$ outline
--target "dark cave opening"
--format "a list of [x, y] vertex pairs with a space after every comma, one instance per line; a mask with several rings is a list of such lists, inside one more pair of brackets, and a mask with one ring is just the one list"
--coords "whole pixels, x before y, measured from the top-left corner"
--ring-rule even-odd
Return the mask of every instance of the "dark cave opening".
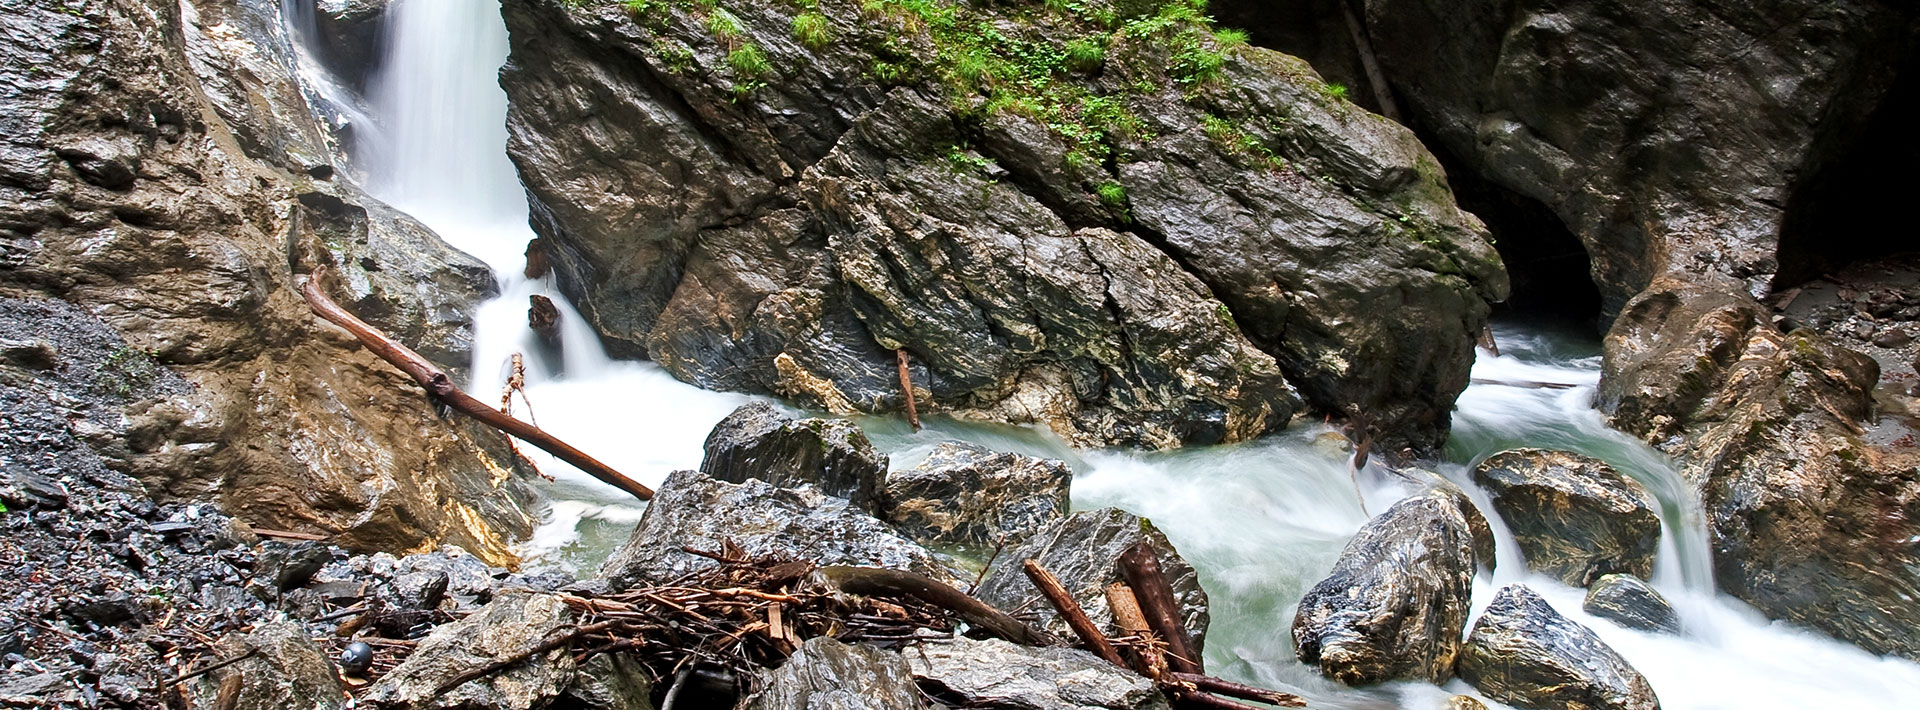
[[1775, 291], [1797, 286], [1855, 263], [1903, 252], [1920, 251], [1920, 230], [1913, 216], [1897, 206], [1920, 193], [1920, 134], [1913, 130], [1920, 122], [1920, 52], [1913, 52], [1883, 98], [1863, 122], [1842, 126], [1833, 131], [1835, 146], [1798, 181], [1786, 204], [1777, 251], [1778, 269], [1772, 282]]

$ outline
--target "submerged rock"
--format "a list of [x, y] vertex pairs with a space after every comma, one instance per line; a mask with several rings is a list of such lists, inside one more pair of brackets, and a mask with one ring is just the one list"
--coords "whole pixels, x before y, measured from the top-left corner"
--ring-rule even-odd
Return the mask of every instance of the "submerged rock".
[[380, 708], [439, 708], [469, 710], [530, 710], [547, 706], [567, 688], [576, 673], [571, 650], [561, 647], [534, 656], [528, 660], [437, 694], [438, 687], [463, 673], [537, 645], [554, 632], [569, 625], [573, 614], [559, 596], [519, 591], [505, 593], [465, 619], [439, 627], [398, 666], [387, 673], [361, 695], [362, 701]]
[[736, 483], [756, 478], [784, 488], [810, 483], [826, 494], [849, 499], [856, 507], [871, 512], [878, 512], [889, 459], [874, 449], [865, 434], [854, 422], [837, 419], [793, 419], [781, 414], [766, 402], [754, 402], [741, 406], [718, 423], [706, 439], [700, 472], [719, 480]]
[[921, 710], [926, 707], [906, 662], [900, 655], [865, 645], [850, 645], [824, 636], [810, 639], [780, 666], [767, 674], [762, 689], [741, 703], [748, 710]]
[[1529, 568], [1558, 578], [1570, 585], [1584, 587], [1604, 575], [1619, 572], [1646, 578], [1651, 576], [1661, 533], [1661, 521], [1645, 488], [1601, 461], [1565, 452], [1524, 449], [1501, 452], [1481, 462], [1473, 472], [1474, 480], [1487, 493], [1494, 508], [1512, 532]]
[[1606, 338], [1600, 403], [1614, 427], [1646, 439], [1681, 463], [1683, 476], [1698, 488], [1711, 537], [1715, 580], [1722, 589], [1772, 617], [1806, 624], [1874, 652], [1920, 659], [1920, 607], [1911, 600], [1920, 582], [1920, 455], [1899, 440], [1920, 433], [1902, 419], [1877, 415], [1873, 393], [1880, 371], [1874, 360], [1840, 347], [1808, 328], [1783, 333], [1771, 325], [1768, 310], [1740, 291], [1736, 282], [1695, 277], [1664, 278], [1630, 302]]
[[907, 570], [945, 581], [954, 576], [932, 552], [900, 536], [883, 522], [852, 507], [846, 500], [826, 495], [811, 485], [782, 489], [755, 478], [735, 485], [697, 472], [683, 471], [668, 475], [631, 536], [600, 568], [600, 576], [617, 589], [648, 583], [662, 583], [718, 563], [710, 559], [685, 552], [682, 547], [718, 552], [729, 540], [750, 555], [779, 555], [823, 565], [865, 565]]
[[1524, 585], [1510, 585], [1502, 589], [1476, 623], [1459, 660], [1459, 675], [1487, 697], [1520, 708], [1535, 710], [1586, 708], [1594, 710], [1658, 710], [1660, 703], [1644, 677], [1587, 628], [1565, 618]]
[[1474, 536], [1465, 512], [1472, 504], [1452, 490], [1433, 488], [1400, 501], [1362, 527], [1342, 553], [1329, 577], [1315, 584], [1300, 601], [1291, 632], [1298, 658], [1339, 682], [1358, 685], [1405, 679], [1443, 683], [1452, 676], [1468, 612], [1476, 558]]
[[1679, 634], [1683, 630], [1678, 614], [1668, 601], [1647, 583], [1636, 577], [1624, 574], [1608, 574], [1595, 581], [1588, 589], [1582, 608], [1588, 613], [1617, 623], [1625, 627], [1639, 630]]
[[978, 640], [957, 637], [949, 641], [926, 642], [902, 651], [917, 682], [937, 701], [955, 707], [986, 707], [1010, 710], [1163, 710], [1168, 707], [1166, 697], [1149, 680], [1080, 649], [1023, 647], [1000, 639]]
[[1198, 575], [1150, 521], [1113, 507], [1096, 510], [1077, 512], [1037, 532], [1020, 545], [1006, 549], [991, 566], [973, 596], [999, 609], [1037, 618], [1044, 629], [1063, 639], [1076, 637], [1022, 571], [1024, 561], [1031, 559], [1056, 576], [1064, 588], [1074, 596], [1093, 622], [1113, 637], [1126, 635], [1115, 623], [1104, 592], [1106, 585], [1124, 580], [1117, 559], [1136, 543], [1146, 541], [1157, 553], [1157, 561], [1183, 612], [1182, 620], [1198, 649], [1202, 646], [1210, 618], [1206, 593], [1199, 584]]
[[999, 544], [1015, 545], [1063, 516], [1070, 506], [1069, 494], [1072, 472], [1064, 462], [990, 450], [964, 442], [943, 442], [919, 466], [887, 474], [885, 519], [908, 536], [929, 544], [959, 544], [990, 547]]

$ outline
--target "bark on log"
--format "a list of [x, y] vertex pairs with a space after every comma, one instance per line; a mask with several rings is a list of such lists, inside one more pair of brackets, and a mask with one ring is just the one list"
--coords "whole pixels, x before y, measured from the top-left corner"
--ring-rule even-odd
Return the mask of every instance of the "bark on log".
[[1134, 545], [1121, 555], [1120, 562], [1124, 577], [1133, 591], [1150, 626], [1164, 638], [1169, 648], [1169, 663], [1175, 671], [1199, 674], [1204, 673], [1204, 668], [1181, 618], [1179, 604], [1158, 563], [1156, 553], [1149, 544], [1142, 542]]
[[1023, 562], [1023, 571], [1066, 621], [1068, 625], [1081, 639], [1088, 649], [1115, 666], [1125, 668], [1126, 664], [1117, 651], [1101, 631], [1088, 617], [1084, 610], [1053, 574], [1043, 568], [1035, 560], [1029, 559]]
[[1158, 683], [1163, 683], [1169, 674], [1164, 654], [1158, 650], [1158, 637], [1152, 630], [1139, 606], [1135, 595], [1125, 583], [1116, 582], [1105, 587], [1105, 594], [1117, 624], [1127, 635], [1140, 637], [1146, 644], [1135, 649], [1133, 669], [1145, 677]]
[[1285, 707], [1304, 707], [1306, 703], [1301, 697], [1294, 695], [1246, 685], [1204, 675], [1177, 672], [1171, 675], [1176, 681], [1194, 686], [1199, 691], [1212, 693]]
[[1005, 640], [1028, 646], [1058, 646], [1061, 642], [1049, 634], [1031, 627], [946, 584], [919, 574], [904, 571], [870, 567], [830, 566], [820, 568], [818, 572], [828, 583], [846, 593], [868, 595], [908, 595], [953, 612], [971, 625], [984, 629]]
[[532, 425], [501, 413], [467, 394], [454, 385], [448, 376], [426, 359], [348, 312], [327, 296], [320, 284], [325, 275], [325, 268], [314, 271], [299, 288], [314, 313], [350, 332], [370, 351], [408, 374], [433, 397], [468, 416], [548, 452], [603, 482], [628, 493], [643, 501], [654, 497], [651, 489]]
[[908, 356], [904, 349], [896, 349], [899, 377], [904, 396], [908, 420], [914, 432], [921, 431], [921, 425], [918, 419], [914, 393], [909, 370]]

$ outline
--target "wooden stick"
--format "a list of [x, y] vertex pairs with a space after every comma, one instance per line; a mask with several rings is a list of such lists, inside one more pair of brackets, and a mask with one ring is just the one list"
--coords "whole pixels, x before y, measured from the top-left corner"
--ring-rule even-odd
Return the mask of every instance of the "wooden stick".
[[247, 528], [259, 536], [310, 541], [323, 541], [329, 538], [324, 535], [259, 528], [250, 526]]
[[953, 612], [972, 625], [986, 630], [1003, 639], [1028, 646], [1058, 646], [1061, 642], [1049, 634], [1031, 627], [996, 609], [939, 581], [912, 572], [868, 567], [831, 566], [818, 569], [822, 578], [845, 593], [867, 595], [885, 594], [911, 596]]
[[326, 269], [316, 270], [300, 287], [301, 292], [317, 315], [345, 329], [352, 334], [370, 351], [408, 374], [433, 397], [472, 418], [542, 449], [598, 479], [643, 501], [653, 498], [653, 491], [588, 455], [528, 423], [501, 413], [465, 393], [455, 386], [447, 375], [423, 357], [346, 311], [325, 294], [320, 285]]
[[1478, 385], [1493, 385], [1532, 389], [1570, 389], [1582, 386], [1577, 384], [1569, 383], [1530, 381], [1501, 380], [1486, 378], [1472, 378], [1470, 383]]
[[921, 430], [921, 425], [918, 419], [913, 388], [909, 372], [908, 356], [904, 348], [896, 350], [899, 377], [904, 395], [908, 420], [913, 430], [917, 432]]
[[177, 685], [191, 679], [215, 670], [221, 669], [252, 657], [259, 653], [259, 648], [253, 648], [237, 656], [214, 663], [198, 670], [187, 673], [167, 682], [168, 685]]
[[1156, 682], [1163, 682], [1169, 673], [1164, 654], [1158, 650], [1159, 641], [1147, 622], [1131, 589], [1124, 582], [1115, 582], [1104, 588], [1109, 605], [1120, 628], [1129, 635], [1139, 637], [1147, 643], [1136, 649], [1134, 671]]
[[1350, 0], [1341, 0], [1344, 19], [1357, 52], [1364, 72], [1379, 104], [1380, 114], [1397, 123], [1404, 122], [1371, 43], [1362, 21], [1354, 9]]
[[1034, 560], [1029, 559], [1023, 562], [1023, 571], [1066, 621], [1068, 625], [1081, 639], [1088, 649], [1117, 667], [1128, 667], [1110, 642], [1086, 614], [1084, 610], [1053, 574], [1046, 570]]
[[1221, 698], [1198, 691], [1176, 691], [1170, 694], [1177, 707], [1200, 708], [1211, 710], [1260, 710], [1259, 708], [1238, 702]]
[[1172, 674], [1172, 678], [1179, 682], [1192, 685], [1199, 691], [1212, 693], [1285, 707], [1304, 707], [1306, 703], [1299, 696], [1242, 684], [1204, 675], [1177, 672]]
[[1204, 669], [1181, 618], [1179, 604], [1158, 563], [1157, 556], [1151, 545], [1144, 541], [1135, 544], [1121, 555], [1120, 562], [1123, 575], [1136, 596], [1149, 624], [1164, 638], [1169, 647], [1169, 662], [1174, 670], [1189, 673], [1204, 673]]

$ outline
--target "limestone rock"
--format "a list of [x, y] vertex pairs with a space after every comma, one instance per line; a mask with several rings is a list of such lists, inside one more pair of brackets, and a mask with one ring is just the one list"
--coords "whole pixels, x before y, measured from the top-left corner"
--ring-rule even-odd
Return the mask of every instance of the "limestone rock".
[[1090, 619], [1112, 636], [1124, 635], [1114, 622], [1104, 592], [1106, 585], [1123, 580], [1117, 561], [1123, 552], [1138, 542], [1145, 541], [1156, 550], [1158, 562], [1182, 609], [1184, 624], [1198, 647], [1203, 642], [1209, 621], [1207, 595], [1199, 584], [1197, 574], [1149, 520], [1114, 508], [1077, 512], [1037, 532], [1020, 545], [1006, 549], [989, 569], [974, 596], [999, 609], [1034, 615], [1044, 629], [1063, 638], [1075, 637], [1022, 571], [1022, 563], [1030, 558], [1055, 575], [1086, 611]]
[[852, 421], [833, 419], [794, 420], [779, 413], [767, 402], [754, 402], [741, 406], [721, 421], [708, 436], [700, 472], [719, 480], [738, 484], [752, 477], [785, 488], [811, 483], [826, 494], [849, 499], [856, 507], [872, 512], [878, 511], [889, 458], [875, 451], [866, 436]]
[[1523, 709], [1541, 710], [1577, 707], [1598, 710], [1658, 710], [1660, 703], [1645, 678], [1587, 628], [1564, 618], [1525, 585], [1510, 585], [1502, 589], [1476, 623], [1458, 662], [1461, 677], [1489, 698]]
[[899, 536], [886, 524], [852, 507], [846, 500], [826, 495], [810, 485], [782, 489], [754, 478], [735, 485], [690, 470], [669, 474], [629, 539], [600, 567], [600, 576], [617, 590], [644, 583], [661, 583], [718, 563], [683, 551], [683, 546], [712, 551], [720, 550], [724, 541], [730, 541], [751, 555], [778, 554], [823, 565], [866, 565], [908, 570], [946, 581], [954, 576], [929, 550]]
[[481, 679], [462, 684], [444, 694], [434, 695], [439, 685], [463, 673], [538, 644], [550, 634], [570, 624], [573, 613], [557, 595], [522, 592], [504, 593], [470, 617], [439, 627], [400, 664], [363, 693], [361, 700], [376, 707], [439, 708], [470, 710], [528, 710], [544, 707], [562, 694], [575, 675], [572, 653], [566, 648], [555, 649]]
[[950, 641], [922, 643], [903, 652], [915, 678], [937, 700], [959, 707], [989, 707], [1010, 710], [1162, 710], [1168, 707], [1166, 697], [1148, 680], [1079, 649], [1025, 647], [999, 639], [977, 640], [958, 637]]
[[887, 477], [885, 519], [908, 536], [929, 544], [957, 544], [992, 547], [1004, 537], [1006, 545], [1015, 545], [1065, 515], [1070, 506], [1069, 495], [1072, 473], [1064, 462], [990, 450], [963, 442], [942, 442], [926, 460], [913, 468], [891, 472]]
[[1407, 678], [1442, 683], [1452, 676], [1468, 612], [1476, 558], [1473, 535], [1464, 510], [1472, 505], [1450, 491], [1436, 487], [1400, 501], [1362, 527], [1342, 553], [1330, 575], [1313, 586], [1301, 600], [1291, 629], [1297, 656], [1331, 678], [1353, 686]]
[[1916, 432], [1900, 419], [1877, 417], [1872, 393], [1880, 371], [1874, 360], [1840, 347], [1808, 328], [1782, 333], [1771, 325], [1765, 309], [1727, 280], [1675, 277], [1662, 279], [1627, 305], [1606, 340], [1600, 403], [1615, 427], [1646, 439], [1681, 463], [1683, 476], [1698, 488], [1711, 537], [1715, 578], [1722, 589], [1774, 618], [1804, 623], [1874, 652], [1920, 659], [1920, 605], [1911, 604], [1912, 589], [1920, 588], [1920, 551], [1910, 542], [1920, 536], [1920, 455], [1896, 442]]
[[906, 662], [900, 655], [865, 645], [848, 645], [826, 636], [807, 640], [784, 664], [769, 673], [762, 690], [743, 701], [743, 707], [749, 710], [920, 710], [925, 707]]
[[1599, 578], [1589, 588], [1582, 607], [1587, 613], [1610, 620], [1625, 627], [1639, 630], [1680, 634], [1682, 627], [1678, 614], [1667, 600], [1643, 580], [1626, 574], [1609, 574]]
[[1511, 530], [1529, 568], [1558, 578], [1570, 585], [1584, 587], [1603, 575], [1619, 572], [1646, 578], [1652, 575], [1662, 524], [1646, 489], [1601, 461], [1565, 452], [1523, 449], [1499, 453], [1475, 467], [1474, 480], [1487, 493], [1494, 508]]

